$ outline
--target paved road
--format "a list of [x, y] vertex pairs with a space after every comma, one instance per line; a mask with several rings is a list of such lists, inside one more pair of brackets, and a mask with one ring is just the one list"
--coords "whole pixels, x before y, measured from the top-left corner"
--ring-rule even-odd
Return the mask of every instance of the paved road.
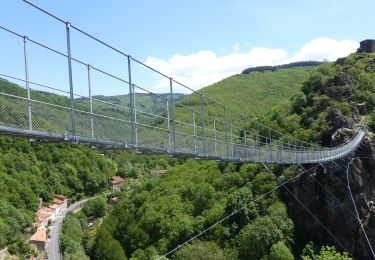
[[61, 260], [61, 256], [59, 246], [59, 238], [61, 230], [61, 225], [65, 216], [68, 212], [72, 211], [91, 198], [87, 198], [76, 202], [72, 204], [63, 212], [58, 215], [53, 225], [51, 225], [50, 230], [50, 243], [47, 245], [48, 259], [57, 260]]

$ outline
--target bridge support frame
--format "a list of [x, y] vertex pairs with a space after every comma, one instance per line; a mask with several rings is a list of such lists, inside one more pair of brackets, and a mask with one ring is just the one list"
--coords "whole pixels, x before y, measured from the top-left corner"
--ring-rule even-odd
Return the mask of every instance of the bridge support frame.
[[175, 119], [174, 107], [173, 94], [173, 79], [171, 78], [169, 78], [170, 86], [170, 102], [171, 102], [170, 106], [171, 110], [172, 126], [172, 143], [173, 153], [177, 152], [176, 151], [176, 136]]
[[202, 125], [202, 139], [203, 147], [203, 151], [202, 151], [204, 155], [207, 155], [206, 138], [205, 128], [204, 113], [204, 98], [203, 94], [200, 95], [201, 103], [201, 109]]
[[193, 128], [194, 144], [194, 153], [197, 154], [197, 142], [196, 127], [195, 112], [196, 111], [192, 110], [192, 118]]
[[171, 142], [171, 140], [172, 142], [171, 137], [170, 120], [169, 101], [168, 99], [164, 100], [166, 101], [166, 111], [167, 121], [168, 137], [168, 146], [167, 151], [170, 151], [171, 149], [171, 144], [172, 146]]
[[228, 140], [229, 142], [228, 133], [228, 124], [227, 111], [227, 107], [224, 107], [224, 116], [225, 130], [226, 146], [226, 158], [229, 159], [229, 145]]
[[214, 137], [214, 149], [216, 157], [218, 155], [217, 150], [217, 140], [216, 125], [216, 121], [214, 117], [213, 121], [213, 125]]
[[74, 95], [73, 80], [72, 63], [70, 38], [70, 30], [71, 24], [68, 22], [66, 22], [66, 32], [67, 46], [68, 66], [69, 77], [70, 95], [70, 102], [71, 122], [72, 126], [71, 133], [74, 139], [76, 139], [77, 134], [76, 133], [76, 117], [74, 107]]
[[24, 35], [23, 40], [24, 56], [24, 60], [25, 78], [27, 94], [27, 100], [28, 114], [28, 118], [29, 130], [33, 130], [32, 121], [32, 111], [31, 96], [29, 84], [29, 79], [28, 60], [28, 54], [27, 49], [28, 37]]
[[87, 67], [88, 86], [89, 94], [89, 102], [90, 118], [90, 122], [91, 138], [94, 138], [94, 127], [93, 110], [92, 94], [91, 81], [91, 75], [90, 71], [91, 69], [91, 65], [88, 64]]
[[244, 160], [247, 160], [248, 158], [247, 140], [246, 125], [245, 127], [246, 117], [247, 116], [243, 115], [241, 116], [242, 122], [243, 134], [243, 138], [244, 152], [243, 150], [244, 154]]
[[134, 84], [132, 84], [131, 62], [131, 56], [129, 55], [127, 56], [128, 64], [128, 74], [129, 96], [130, 102], [129, 106], [131, 115], [131, 136], [132, 144], [136, 147], [138, 146], [137, 129], [136, 114], [135, 105], [135, 101]]

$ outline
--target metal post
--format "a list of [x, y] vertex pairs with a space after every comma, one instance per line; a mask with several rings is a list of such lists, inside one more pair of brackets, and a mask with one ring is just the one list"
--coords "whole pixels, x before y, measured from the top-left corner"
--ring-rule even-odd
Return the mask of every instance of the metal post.
[[70, 95], [70, 103], [71, 117], [72, 129], [71, 133], [73, 137], [73, 139], [76, 139], [76, 117], [74, 107], [74, 97], [72, 68], [71, 57], [70, 35], [70, 28], [71, 24], [68, 22], [66, 22], [66, 33], [67, 41], [68, 67], [69, 75]]
[[214, 145], [215, 153], [216, 157], [218, 155], [217, 152], [217, 140], [216, 125], [216, 121], [214, 117], [213, 121], [214, 135]]
[[297, 140], [295, 140], [295, 161], [297, 164]]
[[256, 123], [256, 143], [258, 158], [258, 162], [260, 162], [260, 145], [259, 130], [259, 123]]
[[128, 62], [128, 75], [129, 81], [128, 79], [129, 91], [129, 98], [130, 100], [129, 105], [130, 107], [129, 108], [131, 112], [131, 135], [132, 143], [135, 147], [136, 146], [138, 145], [137, 141], [136, 130], [135, 111], [134, 98], [133, 92], [134, 88], [132, 83], [131, 64], [131, 56], [127, 56]]
[[89, 97], [89, 101], [90, 119], [91, 137], [92, 138], [94, 138], [94, 130], [93, 113], [93, 108], [92, 97], [91, 84], [91, 80], [90, 71], [91, 65], [87, 65], [88, 79]]
[[196, 128], [195, 113], [194, 109], [193, 111], [192, 109], [192, 113], [193, 127], [194, 143], [194, 153], [197, 153], [197, 143]]
[[224, 114], [225, 124], [226, 144], [226, 153], [227, 155], [226, 157], [228, 160], [229, 156], [229, 150], [228, 135], [228, 126], [227, 113], [227, 109], [228, 108], [224, 107]]
[[322, 153], [324, 153], [322, 149], [320, 149], [320, 159], [322, 159], [323, 158]]
[[244, 160], [246, 160], [248, 156], [247, 149], [247, 137], [245, 125], [246, 116], [243, 115], [242, 118], [242, 120], [243, 134], [244, 132], [243, 136], [244, 140], [243, 138], [244, 152]]
[[202, 123], [203, 139], [203, 154], [206, 155], [207, 155], [206, 142], [205, 126], [204, 117], [204, 103], [203, 99], [204, 97], [202, 93], [201, 95], [201, 109]]
[[230, 126], [230, 137], [231, 151], [231, 157], [233, 160], [234, 155], [233, 142], [233, 138], [232, 123]]
[[269, 143], [270, 157], [270, 162], [272, 162], [272, 156], [273, 158], [272, 154], [273, 150], [272, 149], [272, 135], [270, 127], [269, 129]]
[[167, 121], [168, 137], [168, 148], [170, 151], [172, 147], [171, 146], [171, 137], [170, 122], [169, 104], [169, 100], [167, 98], [166, 101], [166, 105]]
[[137, 123], [137, 118], [136, 101], [135, 84], [132, 84], [132, 91], [133, 99], [132, 97], [133, 103], [133, 109], [134, 125], [134, 132], [135, 144], [138, 145], [138, 133], [137, 128], [138, 130]]
[[28, 116], [29, 130], [32, 130], [32, 114], [31, 99], [31, 95], [29, 85], [29, 79], [28, 62], [27, 47], [28, 37], [26, 36], [23, 37], [24, 49], [24, 57], [25, 75], [26, 85], [28, 105]]
[[175, 120], [174, 108], [173, 95], [173, 82], [172, 78], [169, 79], [170, 83], [170, 100], [171, 104], [170, 105], [171, 109], [172, 125], [172, 138], [173, 148], [173, 152], [176, 152], [176, 137]]

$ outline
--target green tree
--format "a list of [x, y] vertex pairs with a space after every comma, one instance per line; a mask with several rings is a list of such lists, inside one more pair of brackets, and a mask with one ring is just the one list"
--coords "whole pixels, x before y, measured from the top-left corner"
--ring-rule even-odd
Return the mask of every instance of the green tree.
[[247, 223], [248, 223], [257, 215], [256, 205], [251, 203], [253, 200], [253, 195], [249, 187], [243, 187], [237, 190], [236, 190], [229, 194], [226, 206], [225, 213], [226, 215], [230, 214], [235, 211], [244, 208], [241, 210], [230, 219], [230, 222], [241, 228]]
[[102, 260], [127, 260], [127, 258], [124, 251], [121, 246], [119, 242], [113, 238], [111, 234], [105, 229], [104, 228], [100, 228], [97, 234], [93, 247], [93, 253], [92, 255], [93, 259]]
[[292, 241], [293, 229], [293, 224], [287, 215], [285, 206], [281, 203], [276, 203], [270, 207], [266, 216], [259, 216], [252, 222], [243, 228], [237, 237], [238, 251], [240, 259], [260, 259], [261, 257], [269, 255], [271, 246], [282, 240], [285, 243]]
[[[342, 253], [337, 252], [334, 246], [330, 247], [331, 246], [323, 246], [318, 253], [315, 253], [314, 250], [305, 250], [302, 252], [306, 255], [301, 255], [302, 260], [349, 260], [353, 258], [350, 258], [347, 252]], [[309, 245], [310, 244], [306, 245], [309, 246]]]
[[293, 255], [283, 241], [280, 241], [275, 244], [272, 245], [269, 256], [268, 255], [268, 260], [294, 260], [294, 256]]
[[224, 252], [218, 247], [218, 245], [213, 242], [203, 241], [196, 241], [193, 243], [185, 246], [178, 250], [174, 256], [173, 255], [173, 259], [178, 260], [223, 260], [227, 259], [225, 256]]
[[101, 196], [99, 196], [95, 198], [88, 201], [88, 203], [87, 201], [83, 207], [83, 211], [87, 216], [91, 216], [96, 218], [103, 217], [106, 213], [108, 209], [108, 207], [105, 198]]

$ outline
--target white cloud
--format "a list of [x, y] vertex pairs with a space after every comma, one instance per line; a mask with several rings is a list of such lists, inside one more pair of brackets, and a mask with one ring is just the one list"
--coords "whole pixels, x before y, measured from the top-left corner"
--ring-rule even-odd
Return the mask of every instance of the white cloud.
[[[240, 46], [238, 43], [234, 45], [233, 52], [223, 56], [218, 56], [215, 52], [208, 50], [199, 51], [199, 52], [187, 55], [176, 54], [167, 60], [160, 59], [155, 57], [148, 57], [144, 63], [170, 76], [184, 84], [194, 89], [198, 89], [216, 82], [229, 76], [240, 72], [244, 69], [249, 67], [267, 65], [278, 65], [296, 61], [313, 60], [321, 61], [326, 59], [331, 61], [349, 54], [355, 51], [358, 46], [357, 42], [346, 40], [338, 41], [328, 38], [315, 38], [303, 46], [297, 53], [290, 55], [284, 50], [280, 49], [272, 49], [260, 47], [254, 47], [245, 52], [240, 52]], [[159, 91], [167, 91], [164, 86], [168, 86], [167, 80], [162, 80], [153, 86]]]
[[292, 58], [293, 61], [310, 60], [316, 60], [320, 61], [326, 59], [330, 61], [335, 60], [340, 57], [346, 56], [357, 49], [359, 43], [348, 40], [337, 41], [329, 38], [315, 38], [303, 46]]

